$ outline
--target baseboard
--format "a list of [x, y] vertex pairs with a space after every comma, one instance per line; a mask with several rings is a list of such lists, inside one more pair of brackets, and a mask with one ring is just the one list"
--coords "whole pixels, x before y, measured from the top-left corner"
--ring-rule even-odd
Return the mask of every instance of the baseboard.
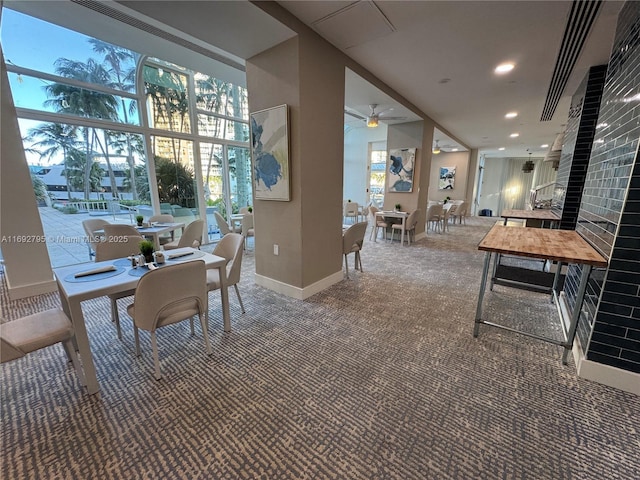
[[588, 360], [583, 358], [578, 367], [578, 377], [589, 380], [628, 392], [640, 395], [640, 374], [632, 372], [615, 367]]
[[313, 284], [303, 288], [293, 286], [268, 277], [257, 274], [255, 274], [255, 281], [258, 285], [276, 292], [296, 299], [303, 300], [343, 280], [344, 278], [344, 272], [341, 270]]
[[[578, 377], [595, 382], [638, 395], [640, 395], [640, 374], [632, 372], [586, 359], [583, 346], [576, 335], [572, 351], [574, 361], [577, 366], [577, 373]], [[569, 318], [564, 292], [560, 293], [560, 307], [563, 311], [563, 318]]]
[[16, 300], [28, 297], [49, 293], [57, 291], [57, 284], [55, 280], [53, 280], [23, 286], [13, 287], [10, 284], [9, 279], [5, 276], [7, 283], [7, 289], [10, 300]]

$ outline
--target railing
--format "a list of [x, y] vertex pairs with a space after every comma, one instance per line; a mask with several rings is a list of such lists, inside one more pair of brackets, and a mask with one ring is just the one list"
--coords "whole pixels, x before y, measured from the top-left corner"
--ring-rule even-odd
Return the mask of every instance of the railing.
[[131, 223], [133, 223], [133, 217], [136, 212], [136, 207], [129, 206], [120, 204], [117, 200], [105, 200], [103, 201], [72, 201], [66, 203], [66, 207], [74, 208], [80, 212], [87, 212], [90, 214], [111, 214], [115, 218], [116, 214], [129, 213]]

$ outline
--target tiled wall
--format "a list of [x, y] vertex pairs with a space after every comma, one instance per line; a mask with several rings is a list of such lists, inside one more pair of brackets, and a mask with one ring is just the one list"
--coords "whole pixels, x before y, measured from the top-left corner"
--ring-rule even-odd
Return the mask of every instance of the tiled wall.
[[573, 96], [566, 129], [560, 163], [556, 180], [557, 186], [552, 204], [561, 216], [560, 229], [574, 230], [576, 226], [587, 169], [591, 153], [600, 107], [607, 68], [606, 64], [591, 68], [578, 89]]
[[[583, 194], [576, 229], [610, 260], [607, 271], [596, 271], [592, 276], [584, 303], [582, 324], [578, 334], [588, 359], [634, 372], [640, 373], [640, 168], [638, 164], [638, 148], [640, 133], [640, 2], [627, 2], [620, 13], [612, 55], [609, 64], [593, 147], [585, 180]], [[565, 292], [570, 304], [574, 300], [581, 269], [573, 265], [569, 270], [565, 284]], [[589, 337], [592, 324], [593, 332]]]

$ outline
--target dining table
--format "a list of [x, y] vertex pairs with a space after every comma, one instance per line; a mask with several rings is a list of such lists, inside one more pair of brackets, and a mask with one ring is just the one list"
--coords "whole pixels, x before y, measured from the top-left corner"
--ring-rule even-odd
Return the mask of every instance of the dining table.
[[[96, 394], [100, 390], [92, 351], [90, 337], [82, 306], [82, 302], [135, 289], [141, 276], [145, 274], [149, 267], [133, 266], [129, 257], [88, 264], [79, 264], [55, 268], [53, 270], [58, 287], [62, 308], [71, 320], [75, 331], [77, 346], [82, 363], [86, 381], [88, 394]], [[167, 265], [188, 261], [204, 261], [207, 269], [218, 268], [222, 286], [220, 290], [224, 331], [228, 333], [231, 329], [226, 272], [227, 259], [190, 247], [174, 249], [165, 254]], [[153, 265], [159, 269], [164, 265]]]
[[[404, 246], [404, 238], [405, 232], [406, 220], [409, 215], [409, 212], [399, 211], [379, 211], [375, 213], [377, 219], [378, 217], [383, 218], [397, 218], [401, 219], [402, 228], [401, 233], [401, 240], [400, 244]], [[374, 242], [378, 240], [374, 239]]]
[[141, 235], [148, 238], [152, 238], [156, 250], [161, 250], [160, 236], [167, 233], [171, 233], [172, 239], [176, 230], [180, 229], [184, 232], [185, 223], [169, 222], [164, 223], [160, 222], [155, 222], [148, 226], [137, 226], [136, 228]]

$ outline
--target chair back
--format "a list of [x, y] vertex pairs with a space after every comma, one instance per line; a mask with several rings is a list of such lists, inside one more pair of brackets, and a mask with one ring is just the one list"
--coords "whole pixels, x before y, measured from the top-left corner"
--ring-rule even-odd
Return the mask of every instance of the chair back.
[[106, 237], [109, 238], [124, 236], [140, 236], [140, 234], [136, 228], [130, 225], [124, 224], [108, 224], [103, 227]]
[[375, 223], [377, 219], [376, 218], [376, 213], [380, 211], [376, 206], [371, 205], [370, 207], [369, 205], [369, 216], [371, 220], [372, 223]]
[[426, 220], [428, 222], [435, 221], [439, 221], [443, 214], [443, 208], [441, 204], [433, 204], [429, 206], [428, 205]]
[[343, 234], [343, 254], [347, 254], [349, 253], [358, 251], [362, 249], [365, 234], [368, 223], [366, 222], [360, 222], [350, 226]]
[[242, 233], [245, 237], [246, 238], [248, 236], [253, 235], [254, 223], [254, 218], [253, 214], [251, 214], [247, 213], [243, 215], [241, 223], [242, 225]]
[[406, 230], [410, 230], [414, 229], [418, 221], [419, 215], [421, 211], [421, 209], [414, 209], [409, 215], [406, 220], [405, 225]]
[[466, 214], [467, 207], [467, 203], [464, 201], [463, 201], [456, 207], [455, 214], [457, 216], [465, 216]]
[[244, 214], [251, 213], [248, 208], [250, 207], [246, 206], [244, 207], [239, 208], [239, 214]]
[[[198, 248], [202, 243], [204, 220], [198, 219], [187, 225], [183, 233], [178, 242], [178, 248], [187, 247], [191, 247]], [[197, 241], [197, 245], [195, 244]]]
[[84, 219], [82, 223], [86, 236], [87, 234], [88, 242], [95, 251], [95, 244], [100, 241], [99, 237], [96, 237], [94, 233], [95, 231], [103, 229], [105, 225], [109, 225], [109, 222], [103, 219]]
[[358, 216], [358, 203], [356, 202], [346, 202], [344, 208], [344, 216]]
[[147, 273], [141, 277], [136, 288], [133, 306], [135, 326], [152, 332], [159, 327], [181, 321], [208, 310], [206, 271], [205, 263], [200, 260], [194, 260], [172, 265], [167, 265]]
[[107, 235], [106, 241], [97, 243], [95, 250], [95, 261], [97, 262], [126, 257], [130, 255], [138, 255], [140, 251], [139, 243], [145, 238], [139, 235], [134, 236], [130, 235], [120, 236], [116, 239], [109, 240], [110, 235]]
[[213, 250], [213, 254], [227, 259], [226, 272], [228, 286], [237, 284], [240, 280], [244, 239], [243, 235], [235, 233], [230, 233], [221, 239]]
[[152, 223], [156, 222], [163, 223], [173, 223], [175, 219], [174, 220], [174, 216], [171, 214], [161, 214], [157, 215], [150, 216], [148, 221]]
[[233, 232], [232, 231], [227, 222], [224, 218], [219, 212], [215, 211], [214, 212], [214, 218], [215, 218], [218, 225], [218, 227], [223, 236]]

